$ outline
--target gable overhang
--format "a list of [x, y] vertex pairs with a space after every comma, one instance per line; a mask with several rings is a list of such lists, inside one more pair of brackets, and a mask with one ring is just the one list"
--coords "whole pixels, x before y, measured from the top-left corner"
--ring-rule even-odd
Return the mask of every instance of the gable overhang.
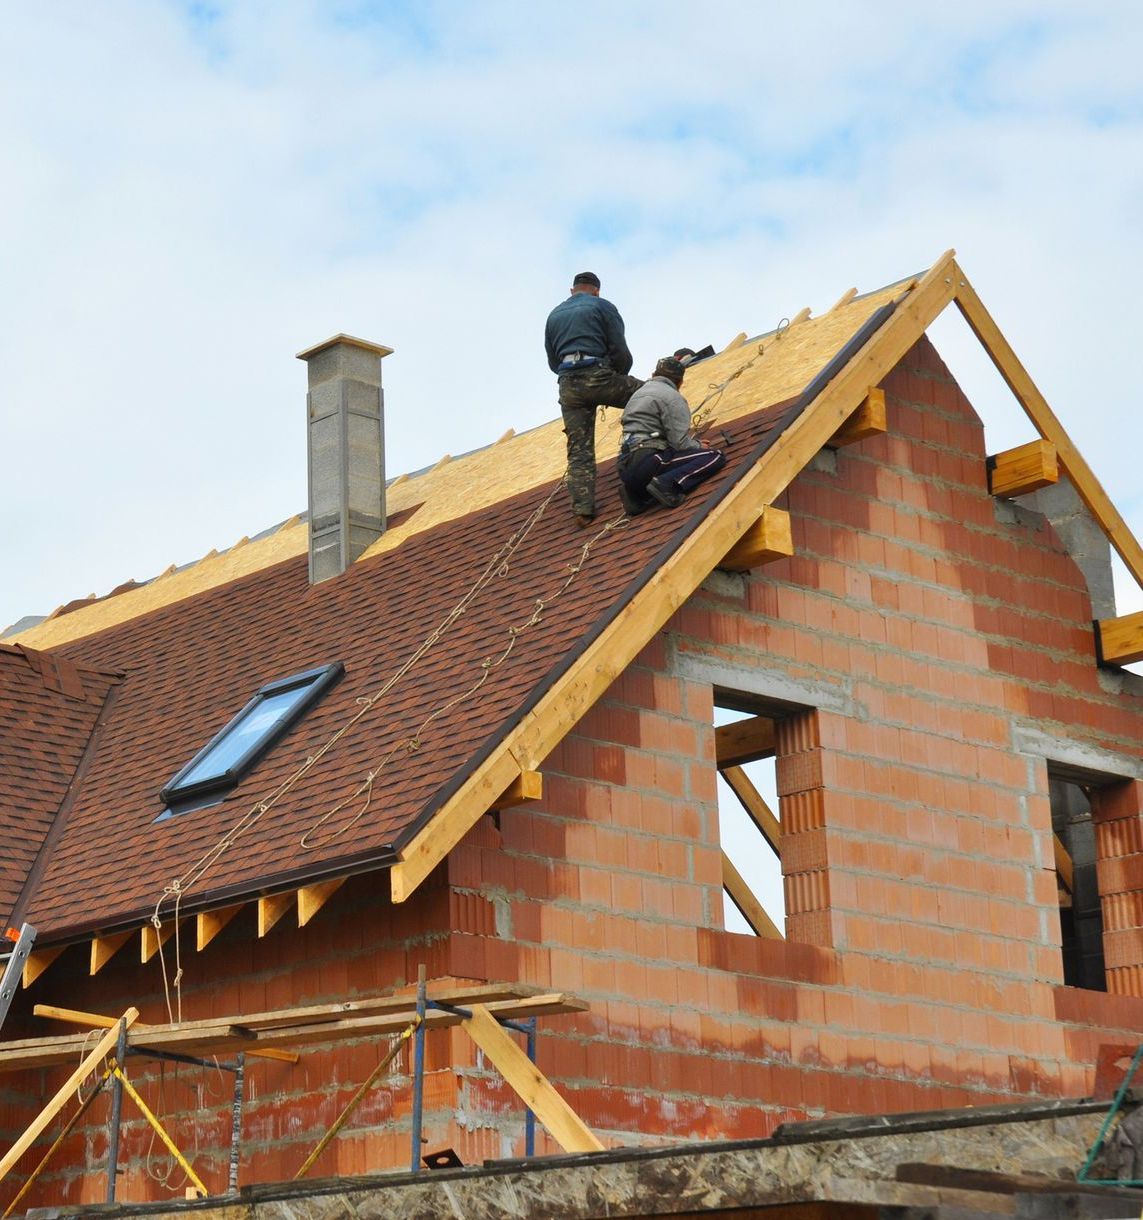
[[390, 872], [392, 901], [404, 902], [510, 785], [536, 769], [806, 466], [868, 398], [870, 391], [892, 370], [950, 303], [954, 302], [1041, 437], [1055, 447], [1063, 470], [1139, 585], [1143, 588], [1143, 550], [995, 323], [949, 249], [922, 277], [908, 283], [892, 305], [876, 312], [792, 405], [790, 422], [757, 455], [757, 460], [695, 519], [688, 519], [639, 576], [634, 590], [575, 655], [532, 696], [514, 725], [473, 760], [475, 765], [444, 790], [433, 811], [394, 846], [398, 857]]

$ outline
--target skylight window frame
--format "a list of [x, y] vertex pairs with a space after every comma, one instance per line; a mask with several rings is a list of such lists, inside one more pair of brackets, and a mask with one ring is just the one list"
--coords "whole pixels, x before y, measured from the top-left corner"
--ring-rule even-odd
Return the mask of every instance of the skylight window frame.
[[[240, 710], [165, 785], [158, 795], [167, 807], [159, 819], [217, 802], [238, 783], [249, 770], [277, 744], [306, 713], [345, 673], [344, 662], [338, 662], [316, 667], [264, 684]], [[273, 728], [257, 739], [223, 771], [188, 784], [182, 782], [249, 716], [267, 699], [299, 687], [309, 687], [306, 691]]]

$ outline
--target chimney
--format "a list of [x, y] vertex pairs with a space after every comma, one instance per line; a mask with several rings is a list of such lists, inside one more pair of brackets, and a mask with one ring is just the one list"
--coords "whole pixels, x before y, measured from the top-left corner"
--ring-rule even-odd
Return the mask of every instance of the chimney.
[[392, 349], [343, 334], [338, 335], [298, 353], [298, 358], [307, 362], [308, 474], [309, 504], [309, 578], [312, 585], [344, 572], [385, 529], [384, 429], [380, 362]]

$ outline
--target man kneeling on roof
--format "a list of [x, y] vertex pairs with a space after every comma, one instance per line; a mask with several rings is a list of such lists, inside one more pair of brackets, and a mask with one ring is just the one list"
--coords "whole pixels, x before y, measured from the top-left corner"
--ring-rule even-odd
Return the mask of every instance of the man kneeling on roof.
[[633, 393], [624, 408], [622, 420], [623, 435], [618, 463], [621, 499], [628, 515], [635, 516], [656, 502], [668, 508], [678, 506], [698, 484], [721, 469], [726, 461], [721, 451], [702, 445], [690, 432], [691, 415], [688, 403], [679, 391], [684, 375], [684, 364], [673, 356], [659, 359], [653, 377]]

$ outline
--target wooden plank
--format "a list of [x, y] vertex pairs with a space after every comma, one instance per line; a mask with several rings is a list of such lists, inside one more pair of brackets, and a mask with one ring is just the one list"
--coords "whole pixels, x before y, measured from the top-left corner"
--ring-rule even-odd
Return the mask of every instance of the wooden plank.
[[1041, 436], [1055, 446], [1060, 465], [1139, 585], [1143, 588], [1143, 549], [1039, 391], [959, 267], [955, 266], [955, 298], [957, 306]]
[[770, 939], [784, 939], [783, 935], [757, 898], [726, 852], [722, 850], [722, 867], [723, 887], [743, 917], [758, 936]]
[[869, 391], [864, 400], [830, 439], [829, 446], [833, 448], [843, 447], [875, 435], [885, 434], [887, 430], [887, 411], [885, 391], [879, 387], [873, 387]]
[[1074, 869], [1072, 859], [1059, 835], [1053, 834], [1054, 859], [1057, 873], [1066, 890], [1070, 893], [1074, 890]]
[[243, 908], [246, 904], [241, 903], [210, 911], [200, 912], [196, 919], [196, 946], [199, 951], [203, 950]]
[[264, 896], [258, 899], [257, 910], [257, 933], [259, 938], [266, 935], [292, 906], [294, 902], [294, 895], [290, 892]]
[[747, 774], [740, 766], [720, 767], [720, 773], [773, 851], [780, 854], [782, 830], [780, 822]]
[[92, 939], [90, 955], [89, 974], [93, 977], [106, 963], [133, 935], [132, 930], [107, 936], [97, 936]]
[[534, 770], [527, 770], [518, 775], [491, 807], [496, 810], [541, 800], [543, 795], [543, 777], [541, 772]]
[[[305, 1023], [251, 1027], [248, 1018], [230, 1018], [173, 1025], [150, 1025], [132, 1033], [131, 1046], [204, 1056], [242, 1051], [261, 1054], [270, 1049], [310, 1045], [355, 1038], [397, 1035], [413, 1021], [416, 1015], [414, 1000], [405, 996], [405, 1008]], [[83, 1052], [88, 1035], [75, 1034], [0, 1044], [0, 1073], [72, 1062]], [[496, 1015], [514, 1019], [532, 1016], [552, 1016], [585, 1011], [585, 1003], [565, 993], [545, 993], [531, 996], [490, 1002], [483, 1006]], [[431, 1010], [425, 1019], [426, 1028], [447, 1028], [458, 1024], [464, 1019], [454, 1011]]]
[[160, 947], [166, 944], [175, 931], [177, 921], [170, 919], [157, 931], [151, 923], [142, 925], [141, 948], [141, 962], [145, 964], [158, 954]]
[[809, 319], [812, 312], [811, 308], [807, 306], [802, 308], [790, 321], [791, 327]]
[[742, 763], [773, 756], [775, 752], [776, 733], [774, 720], [769, 717], [758, 715], [715, 727], [715, 748], [717, 765], [721, 769], [738, 766]]
[[919, 280], [889, 318], [798, 418], [785, 429], [759, 462], [732, 487], [714, 511], [702, 519], [655, 575], [636, 593], [513, 730], [509, 730], [486, 760], [403, 849], [400, 860], [390, 869], [392, 900], [404, 902], [484, 813], [519, 771], [538, 768], [547, 756], [753, 524], [764, 506], [772, 504], [864, 399], [870, 386], [878, 385], [953, 298], [955, 260], [950, 250]]
[[744, 345], [748, 337], [745, 331], [741, 331], [721, 350], [720, 354], [724, 354], [731, 351], [736, 350]]
[[1012, 497], [1027, 494], [1057, 482], [1059, 477], [1057, 452], [1054, 445], [1042, 438], [988, 457], [989, 484], [991, 495]]
[[483, 1006], [473, 1005], [471, 1017], [462, 1022], [462, 1026], [525, 1103], [537, 1116], [553, 1138], [568, 1153], [602, 1151], [605, 1147], [537, 1067]]
[[25, 961], [22, 973], [22, 987], [27, 988], [56, 961], [63, 952], [66, 946], [56, 946], [37, 950], [33, 950]]
[[1096, 624], [1097, 654], [1102, 664], [1124, 665], [1143, 660], [1143, 610], [1115, 618], [1098, 620]]
[[794, 554], [790, 516], [786, 511], [771, 505], [765, 507], [759, 518], [735, 544], [718, 566], [731, 571], [746, 571]]
[[299, 928], [306, 926], [333, 894], [344, 885], [346, 878], [342, 877], [300, 888], [297, 892], [297, 915]]
[[[115, 1049], [119, 1035], [118, 1021], [83, 1059], [79, 1065], [0, 1161], [0, 1181], [8, 1174], [24, 1153], [50, 1124], [85, 1078]], [[132, 1007], [125, 1012], [122, 1019], [130, 1029], [138, 1017], [138, 1010]]]

